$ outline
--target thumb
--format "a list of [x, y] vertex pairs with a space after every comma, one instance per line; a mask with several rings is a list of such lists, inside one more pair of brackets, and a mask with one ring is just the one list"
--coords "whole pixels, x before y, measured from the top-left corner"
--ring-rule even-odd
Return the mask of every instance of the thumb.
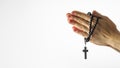
[[95, 16], [98, 17], [102, 17], [102, 15], [98, 12], [95, 10], [91, 13]]

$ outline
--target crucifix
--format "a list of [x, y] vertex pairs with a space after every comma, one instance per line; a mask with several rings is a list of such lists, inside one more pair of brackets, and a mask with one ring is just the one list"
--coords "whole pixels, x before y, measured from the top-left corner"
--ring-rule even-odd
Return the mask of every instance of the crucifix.
[[[87, 59], [87, 55], [88, 49], [87, 51], [86, 43], [89, 42], [92, 35], [95, 29], [97, 24], [98, 24], [99, 17], [97, 17], [93, 15], [89, 12], [86, 14], [90, 16], [89, 27], [89, 33], [87, 38], [84, 38], [85, 44], [84, 51], [83, 49], [84, 54], [84, 58]], [[96, 17], [96, 21], [94, 25], [92, 24], [93, 18], [94, 17]], [[93, 25], [93, 26], [92, 27], [92, 25]]]
[[84, 54], [85, 57], [83, 58], [87, 59], [87, 53], [88, 51], [86, 46], [85, 46], [83, 51], [84, 53]]

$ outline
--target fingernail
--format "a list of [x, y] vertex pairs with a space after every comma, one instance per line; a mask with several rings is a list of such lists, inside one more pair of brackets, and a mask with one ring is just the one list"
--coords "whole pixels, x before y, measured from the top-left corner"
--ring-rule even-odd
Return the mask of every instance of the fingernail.
[[76, 11], [72, 11], [72, 14], [76, 14]]
[[73, 25], [75, 24], [75, 21], [71, 20], [69, 20], [69, 23]]
[[74, 26], [72, 27], [74, 32], [78, 31], [78, 29]]
[[66, 14], [67, 17], [71, 17], [71, 14], [69, 13]]
[[72, 27], [75, 33], [76, 32], [83, 32], [83, 30], [78, 29], [78, 28], [74, 26]]

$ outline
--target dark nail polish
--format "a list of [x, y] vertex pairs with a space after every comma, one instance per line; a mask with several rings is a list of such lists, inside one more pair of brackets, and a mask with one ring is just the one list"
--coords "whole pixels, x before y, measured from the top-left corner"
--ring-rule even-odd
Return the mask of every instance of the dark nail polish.
[[69, 20], [69, 23], [73, 25], [76, 23], [72, 20]]
[[75, 27], [72, 27], [75, 32], [79, 30]]

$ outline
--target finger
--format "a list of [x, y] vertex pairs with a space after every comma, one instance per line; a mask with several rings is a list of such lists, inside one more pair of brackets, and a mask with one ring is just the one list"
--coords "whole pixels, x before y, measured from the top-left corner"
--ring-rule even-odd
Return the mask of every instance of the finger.
[[[90, 16], [82, 12], [78, 11], [72, 11], [72, 15], [74, 15], [82, 18], [88, 21], [90, 21]], [[95, 23], [96, 22], [96, 17], [100, 17], [103, 16], [101, 14], [94, 10], [92, 13], [92, 15], [97, 16], [92, 18], [94, 19], [93, 20], [92, 23]]]
[[89, 27], [89, 22], [82, 18], [72, 15], [67, 19], [73, 20], [79, 23], [80, 24], [85, 25], [83, 26]]
[[95, 16], [98, 17], [102, 17], [104, 15], [102, 15], [98, 12], [95, 10], [91, 13]]
[[79, 17], [84, 19], [88, 21], [90, 21], [90, 16], [82, 12], [78, 11], [72, 11], [72, 14]]
[[66, 16], [69, 18], [71, 15], [71, 13], [67, 13]]
[[69, 22], [71, 22], [69, 20], [72, 20], [78, 22], [78, 23], [83, 25], [87, 27], [89, 27], [89, 25], [88, 21], [85, 20], [81, 18], [71, 14], [72, 13], [68, 13], [66, 14], [68, 18], [68, 23]]
[[89, 30], [88, 27], [85, 26], [73, 20], [69, 20], [69, 23], [81, 30], [87, 32], [88, 34]]
[[81, 35], [86, 38], [88, 35], [87, 33], [81, 30], [74, 26], [72, 27], [74, 31], [74, 32], [80, 35]]

